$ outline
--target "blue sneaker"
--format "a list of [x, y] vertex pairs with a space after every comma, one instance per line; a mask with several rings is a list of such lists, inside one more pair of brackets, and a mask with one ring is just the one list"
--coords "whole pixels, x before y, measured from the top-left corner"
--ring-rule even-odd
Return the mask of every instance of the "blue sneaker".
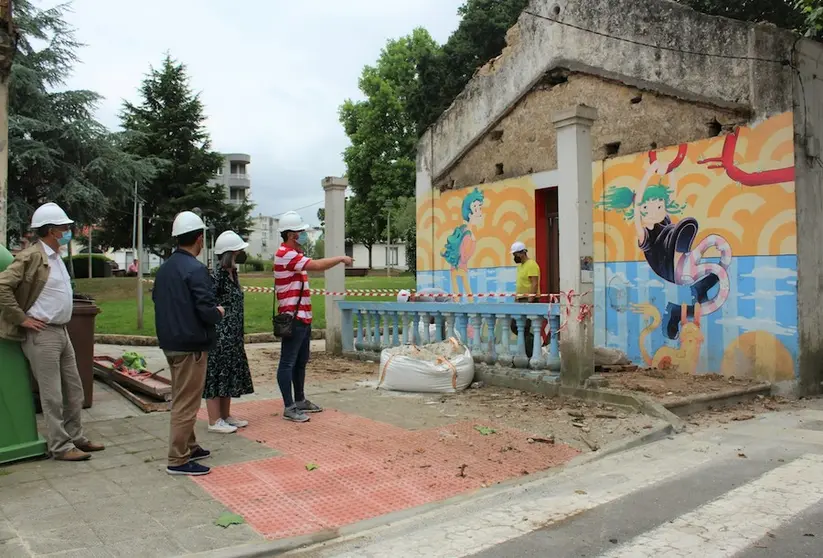
[[210, 457], [211, 453], [210, 451], [198, 446], [191, 451], [190, 460], [192, 461], [196, 461], [204, 459]]
[[193, 461], [189, 461], [188, 463], [178, 466], [167, 466], [166, 472], [171, 475], [200, 476], [210, 474], [210, 468]]

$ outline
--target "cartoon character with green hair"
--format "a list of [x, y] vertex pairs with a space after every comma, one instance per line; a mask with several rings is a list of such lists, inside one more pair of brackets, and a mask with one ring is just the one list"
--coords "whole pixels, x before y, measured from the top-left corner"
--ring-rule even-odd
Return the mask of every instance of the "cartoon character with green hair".
[[457, 227], [448, 238], [441, 255], [451, 267], [452, 294], [460, 294], [458, 279], [462, 280], [463, 286], [463, 293], [472, 296], [468, 272], [468, 264], [476, 249], [476, 239], [473, 232], [484, 224], [484, 218], [482, 207], [485, 199], [483, 193], [476, 187], [472, 192], [466, 195], [462, 203], [461, 212], [464, 223]]
[[[730, 285], [728, 271], [732, 258], [731, 247], [725, 239], [718, 235], [709, 235], [696, 246], [692, 246], [698, 231], [698, 222], [693, 217], [685, 217], [674, 224], [670, 216], [681, 214], [685, 206], [677, 203], [673, 198], [676, 193], [676, 176], [669, 173], [669, 187], [663, 185], [662, 180], [667, 171], [662, 163], [653, 161], [635, 192], [627, 187], [610, 187], [597, 206], [622, 213], [627, 221], [633, 221], [639, 247], [652, 270], [662, 279], [670, 283], [690, 287], [694, 301], [692, 305], [687, 306], [688, 317], [693, 317], [694, 303], [701, 303], [702, 314], [707, 315], [719, 309], [728, 298]], [[678, 338], [682, 312], [681, 305], [669, 302], [666, 313], [667, 321], [666, 335], [671, 339]], [[720, 264], [703, 261], [705, 252], [714, 247], [721, 253]], [[709, 291], [719, 283], [719, 291], [711, 300], [708, 295]], [[660, 176], [660, 183], [653, 185], [648, 185], [656, 174]]]

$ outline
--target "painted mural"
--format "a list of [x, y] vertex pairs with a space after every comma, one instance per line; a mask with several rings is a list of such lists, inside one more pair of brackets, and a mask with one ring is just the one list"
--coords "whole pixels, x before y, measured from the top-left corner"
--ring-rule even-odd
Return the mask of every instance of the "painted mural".
[[796, 279], [796, 237], [792, 114], [783, 114], [726, 136], [596, 163], [593, 195], [596, 205], [594, 224], [596, 273], [596, 344], [622, 349], [635, 361], [662, 368], [673, 367], [691, 373], [712, 372], [777, 381], [794, 379], [797, 350]]
[[[593, 163], [595, 307], [596, 345], [621, 349], [636, 363], [694, 373], [712, 372], [777, 381], [794, 379], [797, 359], [796, 265], [796, 227], [792, 114], [786, 113], [720, 137]], [[554, 186], [551, 172], [532, 175], [418, 198], [418, 288], [435, 287], [468, 296], [481, 293], [514, 291], [515, 271], [507, 249], [516, 239], [535, 249], [535, 189]]]
[[467, 189], [445, 191], [417, 200], [417, 219], [418, 233], [417, 250], [418, 288], [437, 287], [452, 293], [466, 295], [470, 301], [472, 293], [511, 292], [515, 290], [515, 270], [509, 251], [511, 244], [518, 240], [534, 247], [534, 189], [541, 186], [541, 175], [532, 175]]

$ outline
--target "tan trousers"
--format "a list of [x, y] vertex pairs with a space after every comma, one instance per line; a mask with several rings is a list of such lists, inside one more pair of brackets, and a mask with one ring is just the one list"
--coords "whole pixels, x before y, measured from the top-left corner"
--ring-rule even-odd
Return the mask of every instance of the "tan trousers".
[[29, 362], [34, 376], [39, 386], [40, 398], [46, 425], [49, 450], [56, 455], [74, 449], [76, 444], [84, 444], [88, 442], [84, 435], [81, 420], [81, 413], [84, 400], [84, 391], [77, 367], [74, 349], [65, 326], [48, 325], [43, 331], [28, 331], [22, 349]]
[[172, 393], [172, 401], [170, 421], [170, 438], [168, 458], [168, 465], [173, 467], [186, 464], [189, 460], [192, 450], [197, 447], [195, 432], [196, 416], [201, 404], [205, 381], [208, 358], [208, 352], [202, 352], [182, 355], [166, 356], [171, 371]]

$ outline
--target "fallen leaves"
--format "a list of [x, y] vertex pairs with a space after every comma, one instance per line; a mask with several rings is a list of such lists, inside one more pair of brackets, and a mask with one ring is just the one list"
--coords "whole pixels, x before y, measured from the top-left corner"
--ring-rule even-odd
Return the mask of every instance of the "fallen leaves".
[[482, 435], [486, 436], [492, 434], [496, 433], [496, 430], [490, 427], [482, 426], [478, 425], [473, 428], [477, 431]]
[[305, 465], [306, 470], [310, 472], [318, 469], [319, 468], [317, 464], [313, 463], [309, 463]]
[[227, 528], [232, 525], [241, 525], [245, 523], [244, 517], [230, 512], [223, 512], [214, 523], [215, 525], [220, 527]]

